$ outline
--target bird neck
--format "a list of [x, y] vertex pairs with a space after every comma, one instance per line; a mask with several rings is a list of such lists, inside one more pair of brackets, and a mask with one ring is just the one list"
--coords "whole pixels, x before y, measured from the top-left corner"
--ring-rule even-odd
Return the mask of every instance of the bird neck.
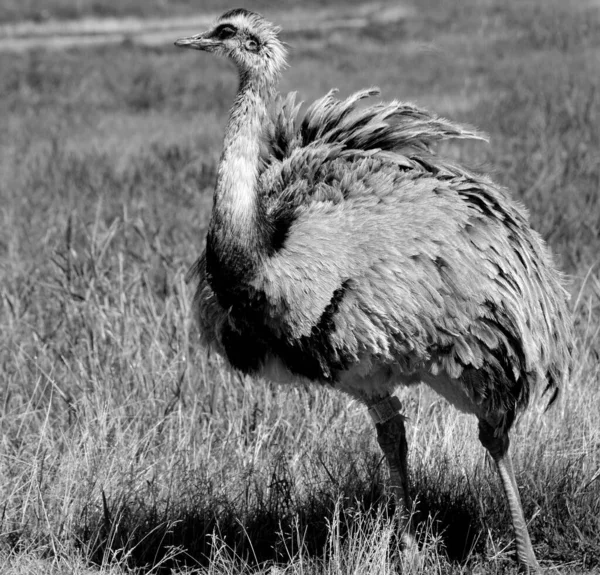
[[240, 87], [228, 120], [223, 150], [218, 168], [212, 215], [207, 240], [207, 268], [213, 289], [219, 294], [241, 288], [247, 283], [267, 249], [265, 234], [267, 226], [263, 208], [257, 193], [260, 157], [260, 140], [266, 115], [269, 96], [265, 85], [257, 80], [241, 74]]

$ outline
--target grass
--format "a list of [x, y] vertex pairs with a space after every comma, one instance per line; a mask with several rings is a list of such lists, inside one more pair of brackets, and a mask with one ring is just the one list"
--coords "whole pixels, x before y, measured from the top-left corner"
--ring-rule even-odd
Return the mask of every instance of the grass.
[[[2, 372], [0, 399], [0, 568], [3, 573], [195, 573], [226, 574], [515, 573], [508, 516], [497, 479], [477, 441], [474, 420], [456, 412], [426, 388], [400, 393], [407, 412], [413, 485], [422, 526], [420, 555], [399, 555], [384, 490], [385, 472], [371, 425], [361, 407], [325, 388], [289, 388], [241, 378], [199, 347], [183, 275], [199, 253], [208, 218], [223, 125], [237, 83], [232, 68], [207, 56], [129, 45], [84, 50], [0, 54], [0, 218], [0, 368]], [[298, 89], [307, 101], [336, 85], [344, 95], [363, 85], [380, 84], [385, 96], [415, 100], [489, 132], [492, 146], [465, 146], [455, 151], [462, 159], [493, 173], [529, 207], [533, 224], [546, 236], [570, 279], [577, 335], [577, 370], [555, 406], [544, 415], [542, 402], [521, 418], [513, 433], [515, 464], [533, 544], [542, 563], [566, 573], [596, 572], [600, 567], [600, 437], [598, 352], [600, 277], [597, 269], [600, 173], [598, 156], [600, 28], [597, 8], [529, 0], [513, 5], [485, 0], [448, 3], [419, 1], [410, 20], [394, 28], [377, 22], [362, 30], [286, 38], [294, 48], [282, 90]]]

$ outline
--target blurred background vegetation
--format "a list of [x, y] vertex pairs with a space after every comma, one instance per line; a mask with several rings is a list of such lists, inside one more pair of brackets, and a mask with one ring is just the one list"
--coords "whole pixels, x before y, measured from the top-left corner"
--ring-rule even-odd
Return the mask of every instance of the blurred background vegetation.
[[[129, 17], [151, 18], [196, 15], [200, 13], [219, 13], [239, 5], [258, 12], [280, 11], [289, 9], [335, 5], [331, 2], [320, 2], [313, 0], [302, 2], [295, 0], [258, 0], [229, 4], [223, 0], [125, 0], [121, 1], [99, 0], [51, 0], [44, 2], [37, 0], [5, 0], [0, 7], [0, 22], [14, 22], [26, 20], [41, 22], [54, 19], [69, 20], [90, 17], [112, 18]], [[349, 0], [338, 8], [365, 5], [360, 0]], [[382, 4], [374, 4], [373, 8], [378, 8]]]

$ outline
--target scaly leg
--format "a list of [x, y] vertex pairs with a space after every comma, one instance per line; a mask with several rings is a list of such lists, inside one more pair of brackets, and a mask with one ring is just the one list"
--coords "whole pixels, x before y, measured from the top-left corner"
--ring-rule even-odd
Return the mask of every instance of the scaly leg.
[[483, 420], [479, 420], [479, 438], [481, 442], [491, 455], [496, 464], [508, 503], [511, 515], [517, 550], [517, 555], [522, 571], [526, 573], [540, 573], [541, 569], [536, 559], [528, 532], [510, 455], [508, 451], [509, 445], [509, 439], [506, 433], [496, 438], [493, 426]]
[[401, 521], [399, 528], [402, 533], [402, 542], [406, 548], [411, 547], [415, 544], [414, 531], [411, 522], [412, 502], [409, 492], [407, 457], [408, 450], [404, 422], [404, 417], [400, 414], [401, 404], [397, 397], [389, 396], [370, 406], [369, 412], [376, 425], [378, 442], [387, 460], [389, 468], [391, 489], [400, 512]]

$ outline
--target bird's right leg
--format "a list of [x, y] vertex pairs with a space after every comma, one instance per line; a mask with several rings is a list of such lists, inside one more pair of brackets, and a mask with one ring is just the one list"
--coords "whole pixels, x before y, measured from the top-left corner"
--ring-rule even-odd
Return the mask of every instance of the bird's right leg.
[[402, 534], [402, 541], [405, 548], [412, 547], [415, 543], [414, 530], [411, 523], [412, 503], [409, 491], [407, 456], [408, 452], [404, 422], [404, 416], [400, 413], [401, 407], [400, 400], [394, 396], [388, 396], [377, 402], [369, 405], [369, 413], [376, 425], [378, 442], [387, 460], [389, 468], [391, 488], [400, 512], [401, 521], [399, 526]]

